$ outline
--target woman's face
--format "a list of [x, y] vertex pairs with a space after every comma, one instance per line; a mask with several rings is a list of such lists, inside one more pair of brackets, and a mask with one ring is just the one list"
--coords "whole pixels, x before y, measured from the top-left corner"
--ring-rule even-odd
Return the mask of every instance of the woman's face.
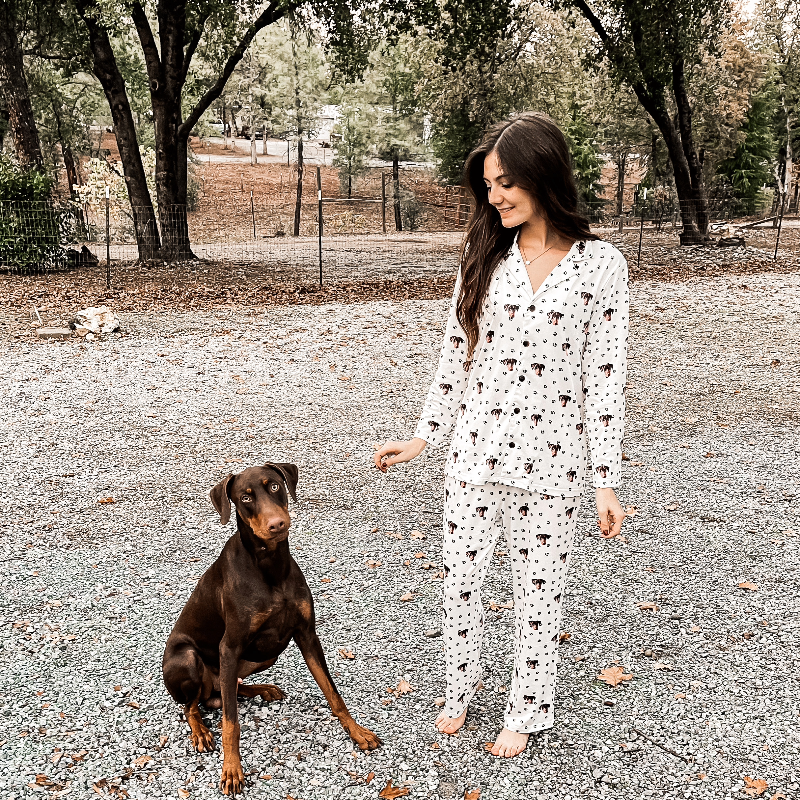
[[509, 228], [520, 226], [536, 217], [533, 198], [528, 192], [512, 184], [511, 180], [503, 175], [496, 154], [493, 150], [486, 157], [484, 161], [484, 178], [488, 191], [488, 202], [498, 210], [503, 226]]

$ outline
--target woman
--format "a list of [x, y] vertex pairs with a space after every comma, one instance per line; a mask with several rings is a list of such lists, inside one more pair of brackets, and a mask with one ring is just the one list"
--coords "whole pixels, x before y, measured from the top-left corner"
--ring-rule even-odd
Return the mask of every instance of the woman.
[[527, 112], [492, 127], [468, 159], [464, 177], [476, 204], [466, 235], [439, 364], [413, 439], [376, 446], [374, 461], [379, 470], [417, 457], [428, 444], [439, 445], [456, 425], [445, 472], [444, 533], [444, 629], [447, 676], [446, 705], [435, 723], [439, 731], [452, 735], [463, 725], [468, 705], [480, 681], [479, 662], [484, 616], [479, 591], [501, 527], [508, 541], [513, 570], [516, 623], [515, 669], [503, 727], [490, 752], [508, 758], [524, 751], [529, 734], [551, 727], [562, 592], [584, 481], [592, 479], [602, 536], [617, 536], [625, 514], [614, 492], [620, 478], [628, 324], [627, 263], [618, 250], [591, 233], [587, 220], [577, 212], [577, 194], [565, 138], [549, 116]]

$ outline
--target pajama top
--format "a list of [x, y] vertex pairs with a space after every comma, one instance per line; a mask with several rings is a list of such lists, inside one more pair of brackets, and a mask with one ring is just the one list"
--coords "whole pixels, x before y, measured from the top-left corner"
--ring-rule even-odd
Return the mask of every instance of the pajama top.
[[534, 294], [516, 239], [493, 275], [480, 319], [480, 335], [471, 360], [466, 360], [466, 334], [455, 316], [461, 276], [456, 281], [437, 371], [429, 390], [415, 435], [434, 446], [441, 444], [455, 426], [444, 474], [477, 485], [493, 482], [561, 497], [580, 496], [587, 480], [597, 487], [619, 486], [624, 425], [629, 303], [627, 261], [613, 245], [599, 240], [576, 241]]

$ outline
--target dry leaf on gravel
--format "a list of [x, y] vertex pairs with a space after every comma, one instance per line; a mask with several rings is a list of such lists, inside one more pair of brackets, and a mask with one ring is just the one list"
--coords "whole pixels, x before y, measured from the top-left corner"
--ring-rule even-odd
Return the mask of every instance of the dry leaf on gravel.
[[558, 638], [559, 643], [567, 641], [571, 638], [571, 633], [567, 632], [561, 632], [559, 635], [559, 640]]
[[647, 601], [649, 602], [641, 602], [636, 604], [638, 608], [643, 611], [658, 611], [659, 607], [653, 602]]
[[378, 567], [382, 565], [382, 562], [379, 560], [375, 560], [371, 559], [366, 562], [368, 567], [373, 569]]
[[151, 756], [145, 754], [138, 757], [132, 763], [137, 767], [141, 767], [145, 766], [148, 762], [153, 760]]
[[378, 796], [384, 800], [394, 800], [394, 798], [403, 797], [409, 795], [409, 789], [406, 787], [397, 787], [393, 786], [393, 782], [391, 778]]
[[108, 497], [98, 499], [98, 504], [114, 504], [115, 502], [115, 498], [110, 496]]
[[344, 659], [348, 659], [352, 660], [354, 657], [353, 651], [346, 648], [339, 648], [338, 652], [340, 656]]
[[394, 692], [399, 696], [413, 692], [413, 687], [407, 680], [401, 679], [399, 683]]
[[410, 538], [415, 539], [422, 539], [427, 538], [425, 534], [417, 530], [414, 530], [410, 532]]
[[464, 800], [479, 800], [481, 793], [481, 788], [470, 789], [465, 789]]
[[375, 777], [375, 773], [374, 772], [370, 772], [364, 777], [365, 784], [369, 784], [374, 778]]
[[742, 790], [745, 794], [752, 796], [760, 796], [768, 789], [768, 783], [763, 779], [755, 779], [748, 776], [744, 776], [743, 779], [745, 786]]
[[679, 505], [677, 502], [674, 502], [664, 507], [667, 510], [673, 511], [678, 509]]
[[400, 598], [401, 601], [406, 602], [410, 601], [414, 599], [414, 595], [412, 592], [408, 592], [403, 595]]
[[597, 679], [602, 681], [613, 687], [616, 687], [622, 684], [622, 682], [632, 680], [633, 676], [632, 674], [625, 674], [623, 667], [615, 665], [615, 666], [605, 668], [597, 675]]
[[179, 797], [183, 798], [187, 798], [191, 796], [190, 792], [186, 789], [184, 788], [180, 788], [179, 787], [178, 792]]
[[625, 508], [625, 517], [632, 517], [636, 516], [638, 512], [638, 508], [632, 505]]
[[739, 588], [751, 591], [758, 591], [758, 585], [749, 581], [744, 582], [740, 582], [737, 587]]
[[329, 583], [331, 582], [331, 578], [327, 578], [321, 578], [320, 581], [322, 583]]

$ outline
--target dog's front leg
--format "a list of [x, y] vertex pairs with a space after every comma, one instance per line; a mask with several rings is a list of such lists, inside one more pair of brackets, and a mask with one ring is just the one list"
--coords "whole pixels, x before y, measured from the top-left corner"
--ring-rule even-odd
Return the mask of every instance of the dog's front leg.
[[352, 717], [334, 683], [328, 669], [321, 644], [315, 630], [313, 629], [296, 634], [294, 638], [312, 675], [318, 684], [330, 706], [333, 713], [339, 720], [345, 730], [355, 743], [363, 750], [373, 750], [381, 745], [381, 741], [376, 734], [358, 724]]
[[226, 795], [240, 793], [244, 787], [244, 778], [240, 756], [240, 727], [238, 719], [237, 689], [238, 683], [238, 668], [241, 649], [233, 647], [224, 636], [219, 647], [220, 659], [220, 688], [223, 714], [222, 723], [223, 763], [220, 784], [221, 792]]

